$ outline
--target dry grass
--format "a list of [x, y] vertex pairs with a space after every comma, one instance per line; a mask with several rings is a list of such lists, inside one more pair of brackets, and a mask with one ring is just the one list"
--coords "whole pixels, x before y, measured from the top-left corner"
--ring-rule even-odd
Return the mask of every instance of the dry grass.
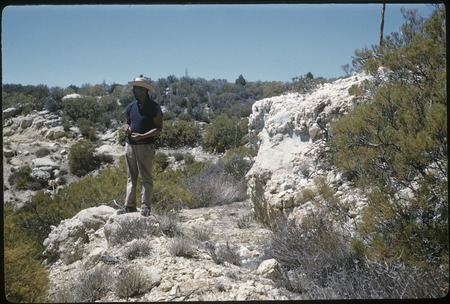
[[224, 264], [225, 262], [239, 266], [241, 265], [242, 261], [239, 253], [237, 248], [228, 242], [225, 244], [221, 244], [217, 246], [213, 243], [209, 242], [205, 249], [208, 254], [216, 264]]
[[174, 256], [190, 258], [194, 256], [196, 253], [196, 247], [194, 241], [188, 237], [182, 235], [174, 238], [172, 240], [169, 244], [168, 249], [169, 253], [170, 253]]
[[94, 302], [101, 299], [102, 297], [106, 295], [110, 288], [112, 280], [112, 275], [106, 268], [102, 267], [97, 267], [92, 270], [87, 272], [79, 277], [78, 281], [73, 291], [74, 298], [74, 302]]
[[146, 277], [140, 268], [136, 267], [131, 267], [129, 268], [123, 269], [119, 275], [115, 285], [115, 294], [121, 298], [128, 299], [128, 298], [144, 294], [148, 291], [151, 287]]
[[237, 180], [224, 172], [224, 168], [223, 164], [213, 164], [207, 166], [196, 176], [189, 181], [188, 190], [192, 192], [196, 199], [196, 203], [191, 206], [197, 208], [211, 206], [222, 205], [242, 200], [246, 198], [246, 185], [244, 179]]
[[111, 232], [106, 235], [109, 245], [112, 246], [124, 244], [133, 240], [138, 239], [144, 238], [148, 236], [157, 235], [161, 233], [160, 225], [157, 220], [153, 217], [127, 217], [125, 218], [121, 218], [117, 220], [119, 224], [116, 230]]
[[140, 257], [145, 257], [149, 255], [151, 251], [151, 247], [149, 243], [147, 241], [140, 239], [141, 240], [137, 240], [130, 245], [125, 251], [124, 256], [129, 260], [133, 260]]
[[279, 230], [275, 231], [266, 249], [266, 256], [277, 259], [288, 274], [289, 282], [285, 287], [295, 292], [303, 293], [306, 299], [371, 299], [392, 298], [396, 299], [417, 298], [432, 298], [445, 296], [445, 288], [448, 288], [448, 273], [443, 269], [432, 269], [422, 270], [402, 264], [388, 264], [384, 262], [369, 261], [356, 250], [353, 250], [350, 244], [350, 238], [333, 228], [329, 221], [324, 220], [325, 215], [317, 213], [311, 215], [300, 223], [285, 222], [284, 226], [279, 225]]

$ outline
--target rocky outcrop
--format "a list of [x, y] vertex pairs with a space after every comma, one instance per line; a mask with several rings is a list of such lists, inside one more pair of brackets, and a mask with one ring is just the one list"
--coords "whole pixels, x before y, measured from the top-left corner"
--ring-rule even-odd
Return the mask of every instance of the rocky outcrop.
[[[281, 280], [286, 280], [287, 276], [283, 271], [277, 261], [273, 259], [265, 260], [263, 247], [271, 232], [252, 220], [245, 229], [238, 227], [236, 220], [251, 213], [251, 206], [248, 200], [227, 205], [179, 211], [177, 222], [177, 228], [189, 241], [193, 249], [192, 256], [174, 255], [172, 249], [179, 236], [159, 232], [166, 220], [157, 215], [143, 217], [140, 212], [118, 215], [112, 207], [104, 206], [85, 209], [72, 218], [62, 221], [58, 226], [54, 227], [44, 243], [45, 248], [46, 264], [49, 270], [50, 288], [50, 298], [57, 301], [65, 296], [76, 296], [76, 289], [89, 282], [86, 277], [96, 271], [108, 274], [109, 292], [97, 300], [104, 302], [115, 302], [125, 300], [119, 283], [124, 280], [123, 276], [130, 274], [129, 281], [138, 278], [138, 274], [143, 275], [141, 293], [133, 295], [129, 300], [140, 302], [175, 301], [233, 301], [256, 300], [281, 300], [298, 299], [302, 296], [291, 292], [279, 284]], [[240, 261], [240, 266], [227, 262], [217, 263], [208, 252], [212, 243], [218, 248], [232, 248]], [[209, 241], [200, 241], [195, 238], [195, 232], [207, 228]], [[148, 253], [143, 255], [144, 248], [148, 248]], [[131, 248], [142, 248], [138, 252]], [[72, 298], [73, 302], [81, 298]], [[85, 287], [93, 289], [94, 285]]]
[[[320, 156], [320, 150], [329, 132], [329, 121], [348, 112], [357, 101], [354, 96], [350, 96], [348, 92], [351, 86], [371, 78], [364, 74], [356, 74], [356, 75], [325, 84], [312, 93], [306, 94], [293, 93], [261, 100], [254, 103], [249, 121], [249, 131], [253, 140], [252, 144], [259, 149], [253, 166], [247, 175], [248, 181], [248, 193], [256, 207], [262, 212], [266, 213], [263, 217], [271, 218], [296, 207], [296, 198], [303, 189], [312, 186], [314, 177], [323, 176], [329, 184], [337, 188], [342, 186], [342, 177], [340, 173], [322, 167], [321, 163], [317, 161]], [[261, 200], [266, 204], [263, 212], [260, 208]]]

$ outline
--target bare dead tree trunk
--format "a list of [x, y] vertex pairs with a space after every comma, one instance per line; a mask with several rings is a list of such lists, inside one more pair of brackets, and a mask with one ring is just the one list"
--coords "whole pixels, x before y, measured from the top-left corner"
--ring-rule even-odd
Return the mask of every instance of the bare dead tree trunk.
[[384, 23], [385, 7], [385, 3], [383, 3], [382, 6], [381, 18], [380, 31], [379, 46], [381, 47], [383, 43], [383, 37]]

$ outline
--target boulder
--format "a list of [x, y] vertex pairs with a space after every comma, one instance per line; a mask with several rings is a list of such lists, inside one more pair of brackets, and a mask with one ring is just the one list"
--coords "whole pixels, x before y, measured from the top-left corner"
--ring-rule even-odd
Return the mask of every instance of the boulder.
[[12, 107], [10, 108], [3, 110], [2, 114], [2, 118], [5, 119], [11, 118], [15, 116], [19, 113], [20, 113], [21, 109], [19, 108]]
[[262, 262], [259, 266], [257, 270], [257, 273], [261, 275], [271, 279], [275, 281], [280, 279], [283, 277], [282, 274], [278, 261], [275, 259], [270, 259]]
[[46, 182], [51, 178], [51, 174], [47, 171], [43, 170], [40, 168], [33, 168], [31, 173], [30, 176], [33, 180], [40, 182]]
[[27, 117], [23, 118], [20, 122], [20, 127], [23, 129], [25, 129], [31, 126], [33, 122], [34, 118], [32, 117]]
[[60, 169], [60, 165], [56, 163], [48, 157], [44, 157], [40, 158], [36, 158], [32, 160], [32, 166], [35, 168], [39, 168], [44, 167], [44, 170], [49, 171], [57, 169]]
[[45, 138], [52, 140], [58, 139], [65, 136], [66, 134], [62, 126], [57, 126], [59, 127], [54, 127], [45, 132]]
[[84, 226], [88, 229], [92, 229], [97, 230], [104, 225], [111, 216], [115, 213], [115, 209], [107, 206], [103, 206], [88, 208], [83, 210], [78, 213], [76, 217], [80, 219]]
[[3, 153], [6, 158], [10, 158], [16, 155], [15, 151], [11, 149], [4, 148], [3, 151]]
[[[90, 236], [103, 226], [110, 216], [115, 213], [115, 209], [107, 206], [102, 206], [98, 207], [92, 207], [81, 211], [72, 218], [61, 221], [58, 227], [52, 227], [52, 230], [49, 235], [45, 240], [43, 244], [45, 248], [43, 255], [46, 257], [47, 264], [50, 264], [59, 259], [65, 264], [68, 265], [73, 263], [82, 259], [88, 249], [85, 245], [89, 243]], [[96, 257], [92, 256], [90, 261], [95, 260]]]

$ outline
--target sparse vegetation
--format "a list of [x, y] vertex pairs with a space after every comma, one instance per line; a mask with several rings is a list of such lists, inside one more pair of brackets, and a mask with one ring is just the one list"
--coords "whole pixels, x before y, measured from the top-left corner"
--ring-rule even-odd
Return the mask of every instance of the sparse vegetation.
[[192, 228], [192, 235], [193, 239], [197, 240], [201, 242], [205, 242], [210, 240], [211, 239], [212, 229], [211, 227], [203, 226], [199, 226], [201, 227], [196, 227]]
[[187, 189], [194, 195], [195, 199], [190, 206], [195, 208], [208, 206], [221, 205], [240, 200], [246, 197], [246, 186], [244, 180], [236, 180], [231, 176], [224, 173], [224, 165], [219, 163], [220, 164], [213, 164], [205, 166], [199, 174], [190, 179]]
[[196, 249], [194, 241], [190, 238], [184, 235], [180, 235], [172, 239], [168, 247], [168, 251], [174, 256], [190, 258], [194, 256], [196, 252]]
[[226, 262], [238, 266], [240, 266], [242, 262], [239, 252], [235, 246], [229, 243], [216, 245], [215, 243], [209, 242], [206, 246], [206, 251], [208, 254], [216, 264], [223, 264]]
[[141, 295], [148, 291], [151, 287], [150, 283], [141, 269], [137, 267], [130, 267], [122, 270], [117, 279], [115, 286], [115, 293], [121, 298], [126, 299], [137, 296]]
[[105, 235], [109, 245], [112, 246], [120, 244], [124, 244], [134, 240], [145, 238], [145, 237], [158, 235], [161, 233], [160, 226], [157, 220], [153, 217], [140, 217], [138, 218], [125, 218], [120, 220], [117, 228], [113, 231], [105, 231]]
[[151, 247], [149, 243], [146, 241], [139, 239], [138, 239], [130, 245], [130, 247], [126, 250], [125, 255], [125, 257], [129, 260], [133, 260], [140, 257], [145, 257], [149, 255], [151, 251]]
[[83, 275], [81, 275], [75, 287], [73, 292], [74, 296], [76, 302], [94, 302], [102, 298], [110, 289], [110, 285], [112, 281], [112, 275], [106, 268], [102, 267], [97, 267], [87, 272]]

